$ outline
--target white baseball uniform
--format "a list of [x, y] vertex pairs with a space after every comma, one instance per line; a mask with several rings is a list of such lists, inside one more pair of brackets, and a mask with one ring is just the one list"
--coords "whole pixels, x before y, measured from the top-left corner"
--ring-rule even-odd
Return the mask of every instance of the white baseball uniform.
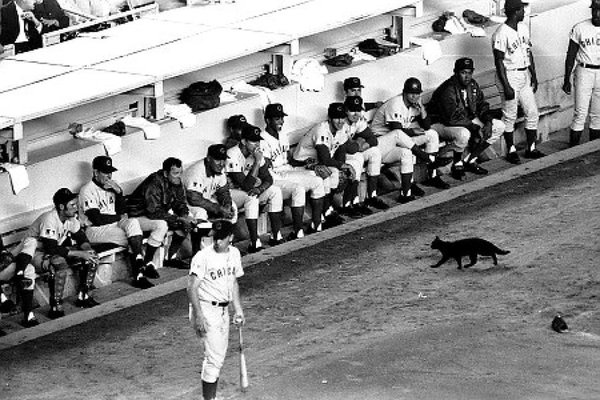
[[421, 112], [415, 107], [406, 105], [402, 94], [390, 98], [379, 108], [375, 111], [371, 125], [371, 129], [378, 139], [378, 146], [382, 155], [382, 161], [384, 164], [401, 162], [401, 173], [413, 173], [415, 160], [411, 150], [414, 145], [420, 146], [425, 145], [425, 151], [430, 154], [439, 152], [439, 137], [436, 131], [432, 129], [427, 130], [421, 135], [411, 137], [400, 129], [390, 129], [388, 124], [392, 122], [400, 123], [403, 128], [408, 129], [421, 129], [417, 120]]
[[272, 163], [271, 174], [274, 180], [274, 184], [280, 187], [283, 194], [283, 198], [292, 198], [292, 207], [299, 207], [304, 205], [306, 196], [305, 193], [310, 193], [311, 198], [315, 199], [322, 198], [325, 194], [323, 179], [317, 176], [314, 172], [302, 167], [293, 167], [288, 162], [289, 143], [285, 133], [281, 132], [279, 140], [273, 136], [266, 130], [262, 135], [264, 140], [261, 141], [261, 149], [265, 157], [270, 159]]
[[[361, 167], [356, 171], [361, 171], [365, 168], [362, 167], [366, 162], [366, 172], [368, 176], [376, 176], [380, 175], [382, 160], [382, 155], [379, 147], [369, 147], [366, 151], [353, 154], [348, 154], [346, 159], [348, 163], [354, 167], [353, 160], [356, 159], [358, 164], [362, 161]], [[342, 135], [354, 140], [359, 132], [360, 133], [369, 128], [368, 122], [364, 116], [361, 116], [357, 121], [351, 123], [348, 119], [341, 130], [345, 131]], [[360, 173], [357, 173], [358, 177], [356, 178], [360, 179]]]
[[[204, 338], [204, 356], [201, 377], [204, 382], [217, 382], [226, 354], [228, 345], [230, 317], [228, 305], [233, 299], [232, 295], [235, 280], [244, 275], [239, 249], [230, 245], [228, 251], [224, 253], [217, 253], [213, 246], [209, 246], [196, 253], [191, 262], [189, 274], [197, 276], [199, 283], [197, 294], [200, 301], [201, 310], [206, 322], [206, 334]], [[193, 310], [190, 304], [190, 321], [193, 317]]]
[[[267, 204], [266, 208], [267, 212], [281, 212], [283, 208], [283, 200], [281, 190], [277, 185], [272, 185], [257, 197], [253, 196], [249, 196], [246, 192], [239, 188], [235, 188], [231, 189], [232, 199], [238, 208], [244, 207], [245, 215], [246, 219], [257, 219], [259, 215], [259, 204]], [[227, 152], [228, 158], [226, 166], [226, 173], [242, 172], [246, 176], [251, 170], [255, 160], [253, 155], [244, 156], [239, 146], [231, 147]], [[264, 159], [260, 166], [264, 166]]]
[[92, 180], [84, 185], [80, 190], [79, 197], [79, 213], [81, 221], [86, 228], [86, 234], [91, 243], [114, 243], [121, 246], [128, 246], [128, 238], [135, 236], [141, 236], [144, 231], [151, 231], [148, 242], [151, 246], [158, 247], [161, 245], [168, 231], [168, 227], [165, 221], [159, 220], [152, 220], [144, 217], [134, 218], [122, 218], [118, 221], [113, 223], [98, 226], [94, 226], [93, 224], [85, 214], [88, 210], [94, 209], [98, 209], [101, 214], [112, 215], [117, 215], [116, 204], [116, 193], [105, 189], [99, 186]]
[[[502, 24], [494, 33], [492, 37], [492, 45], [493, 49], [504, 53], [503, 63], [505, 67], [508, 82], [515, 92], [515, 98], [511, 100], [504, 99], [502, 107], [503, 113], [503, 120], [506, 132], [513, 132], [519, 103], [522, 105], [526, 122], [525, 129], [536, 130], [538, 125], [539, 114], [531, 82], [531, 76], [529, 70], [532, 44], [528, 27], [525, 23], [519, 22], [516, 31], [506, 24]], [[504, 88], [496, 75], [496, 84], [500, 93], [504, 97]]]
[[571, 125], [571, 129], [575, 131], [583, 131], [587, 115], [589, 110], [590, 122], [590, 129], [600, 129], [600, 27], [594, 26], [590, 18], [573, 26], [569, 36], [570, 40], [579, 45], [575, 60], [577, 64], [574, 75], [574, 115]]
[[[224, 172], [220, 174], [216, 174], [208, 176], [204, 159], [193, 164], [186, 169], [183, 180], [186, 190], [200, 193], [204, 198], [218, 204], [216, 195], [217, 191], [221, 188], [228, 186], [227, 178]], [[189, 205], [189, 208], [194, 218], [208, 221], [209, 217], [207, 212], [203, 207]], [[231, 203], [234, 210], [234, 216], [231, 221], [234, 225], [237, 221], [237, 208], [234, 202]]]

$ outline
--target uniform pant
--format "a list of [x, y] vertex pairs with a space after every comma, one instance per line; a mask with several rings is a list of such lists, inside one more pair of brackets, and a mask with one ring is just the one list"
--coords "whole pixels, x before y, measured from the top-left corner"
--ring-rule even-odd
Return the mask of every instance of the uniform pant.
[[[16, 257], [20, 253], [25, 253], [33, 258], [36, 252], [36, 248], [38, 247], [37, 240], [31, 237], [26, 237], [16, 247], [11, 250], [12, 255]], [[32, 264], [28, 264], [24, 271], [24, 278], [28, 279], [30, 283], [25, 289], [32, 290], [35, 284], [36, 272], [35, 268]], [[6, 281], [12, 279], [16, 273], [16, 263], [13, 262], [6, 268], [0, 272], [0, 281]]]
[[[380, 148], [375, 146], [361, 152], [353, 154], [347, 154], [346, 159], [347, 163], [354, 166], [352, 162], [360, 162], [362, 158], [362, 164], [360, 164], [360, 170], [356, 171], [359, 179], [360, 175], [364, 169], [364, 165], [366, 162], [366, 172], [368, 176], [376, 176], [380, 175], [381, 168], [382, 162], [382, 154]], [[357, 161], [353, 161], [356, 157]]]
[[142, 230], [139, 221], [135, 218], [124, 218], [117, 222], [99, 226], [90, 226], [86, 228], [86, 235], [91, 243], [114, 243], [123, 246], [128, 246], [128, 238], [135, 236], [142, 236]]
[[414, 145], [421, 146], [425, 145], [425, 152], [431, 154], [439, 152], [439, 137], [437, 132], [432, 129], [427, 130], [421, 135], [411, 137], [403, 131], [398, 129], [377, 137], [378, 141], [378, 146], [382, 155], [382, 162], [385, 164], [397, 162], [401, 162], [401, 173], [412, 173], [414, 169], [415, 158], [414, 158], [411, 150]]
[[[470, 136], [470, 132], [466, 127], [454, 126], [448, 126], [438, 123], [431, 127], [438, 132], [440, 139], [451, 142], [453, 146], [453, 150], [459, 151], [463, 151], [467, 147]], [[489, 144], [493, 144], [503, 135], [505, 128], [504, 122], [494, 119], [492, 122], [492, 132], [490, 137], [485, 141]], [[484, 124], [479, 118], [475, 118], [471, 122], [483, 128]]]
[[[190, 215], [197, 220], [201, 220], [208, 221], [211, 219], [208, 214], [207, 210], [201, 207], [193, 206], [189, 206]], [[238, 217], [238, 209], [235, 203], [236, 202], [232, 202], [232, 208], [234, 212], [234, 217], [229, 221], [233, 224], [237, 223]], [[217, 200], [212, 200], [215, 201]]]
[[[204, 357], [202, 365], [201, 379], [206, 382], [211, 383], [216, 382], [219, 377], [221, 369], [223, 365], [228, 347], [230, 318], [228, 307], [213, 306], [210, 302], [201, 301], [200, 306], [206, 322], [206, 334], [203, 339], [204, 343]], [[193, 318], [191, 305], [190, 307], [190, 320]]]
[[[276, 182], [275, 185], [280, 186], [280, 181], [290, 181], [302, 187], [304, 192], [309, 193], [312, 199], [318, 199], [324, 197], [325, 193], [325, 185], [324, 180], [316, 175], [314, 171], [308, 170], [302, 167], [292, 167], [292, 169], [279, 171], [276, 171], [273, 175]], [[292, 199], [292, 206], [296, 207], [293, 203]], [[286, 198], [285, 193], [282, 197]]]
[[231, 194], [233, 202], [237, 205], [238, 209], [243, 207], [244, 209], [246, 219], [258, 219], [259, 213], [259, 204], [267, 204], [266, 211], [270, 213], [279, 212], [283, 211], [283, 199], [281, 189], [277, 186], [272, 185], [259, 196], [249, 196], [245, 191], [238, 189], [232, 189]]
[[591, 69], [577, 66], [574, 75], [574, 115], [571, 125], [571, 129], [575, 131], [583, 131], [588, 113], [590, 117], [590, 129], [600, 130], [600, 69]]
[[509, 133], [514, 131], [514, 125], [517, 118], [518, 104], [520, 103], [525, 114], [525, 128], [529, 130], [537, 130], [539, 118], [539, 113], [533, 90], [531, 86], [531, 78], [528, 70], [521, 71], [515, 70], [507, 70], [506, 73], [509, 85], [512, 87], [515, 93], [515, 98], [507, 101], [504, 97], [504, 89], [496, 76], [496, 85], [503, 99], [502, 108], [503, 116], [502, 121], [505, 125], [505, 131]]

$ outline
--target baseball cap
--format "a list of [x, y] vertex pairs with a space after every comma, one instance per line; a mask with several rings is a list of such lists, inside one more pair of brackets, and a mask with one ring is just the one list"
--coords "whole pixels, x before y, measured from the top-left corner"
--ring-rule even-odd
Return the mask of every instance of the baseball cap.
[[350, 77], [346, 79], [345, 78], [343, 86], [344, 86], [344, 90], [345, 90], [353, 88], [364, 88], [364, 87], [361, 83], [360, 79], [357, 77]]
[[264, 113], [264, 117], [267, 118], [273, 118], [286, 116], [289, 115], [284, 112], [283, 107], [280, 103], [275, 103], [271, 104], [268, 104], [265, 109]]
[[348, 111], [354, 112], [363, 110], [363, 101], [361, 97], [357, 96], [348, 96], [345, 100], [344, 105]]
[[241, 138], [252, 142], [257, 142], [261, 140], [262, 140], [262, 138], [260, 134], [261, 132], [260, 128], [257, 127], [249, 124], [247, 124], [243, 126], [242, 131]]
[[227, 121], [227, 127], [233, 129], [240, 129], [244, 126], [243, 125], [247, 123], [247, 118], [243, 115], [234, 115], [230, 117], [229, 117]]
[[419, 94], [423, 92], [421, 83], [417, 78], [411, 77], [406, 80], [404, 84], [403, 92], [406, 93], [414, 93]]
[[227, 149], [225, 145], [221, 144], [214, 144], [208, 147], [207, 156], [208, 156], [216, 160], [225, 160], [228, 158], [227, 153]]
[[456, 72], [467, 69], [474, 70], [474, 66], [473, 61], [471, 58], [464, 57], [466, 58], [461, 58], [456, 60], [454, 70]]
[[504, 8], [506, 10], [516, 10], [520, 8], [528, 5], [529, 3], [521, 1], [522, 0], [506, 0]]
[[103, 173], [111, 173], [117, 171], [117, 169], [112, 165], [112, 161], [111, 157], [107, 156], [98, 156], [93, 159], [92, 165], [93, 169], [95, 169]]
[[596, 9], [600, 8], [600, 0], [592, 0], [591, 3], [590, 8], [595, 9]]
[[66, 188], [61, 188], [54, 194], [53, 199], [53, 203], [56, 205], [61, 204], [65, 204], [76, 198], [78, 195], [72, 192], [70, 189]]
[[329, 119], [333, 119], [346, 118], [346, 111], [345, 107], [343, 103], [331, 103], [328, 108], [328, 115]]
[[227, 220], [217, 220], [212, 223], [212, 230], [214, 239], [223, 239], [227, 237], [233, 233], [233, 228], [234, 226], [232, 222]]

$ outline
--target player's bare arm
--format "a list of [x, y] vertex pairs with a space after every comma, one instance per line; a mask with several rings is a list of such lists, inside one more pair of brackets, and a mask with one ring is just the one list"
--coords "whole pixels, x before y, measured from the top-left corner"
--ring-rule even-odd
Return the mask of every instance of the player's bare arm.
[[198, 336], [203, 337], [206, 332], [206, 328], [205, 319], [200, 306], [200, 301], [198, 297], [198, 289], [200, 284], [200, 280], [197, 275], [193, 274], [189, 274], [188, 281], [187, 292], [189, 301], [192, 307], [191, 323], [193, 328]]
[[233, 284], [232, 297], [232, 301], [234, 309], [234, 321], [240, 321], [241, 325], [245, 324], [245, 319], [241, 303], [241, 299], [240, 295], [238, 282], [235, 278]]
[[565, 62], [565, 69], [564, 80], [563, 84], [562, 89], [566, 94], [570, 95], [572, 90], [571, 79], [571, 74], [575, 64], [576, 55], [579, 50], [579, 44], [570, 39]]
[[501, 83], [504, 90], [504, 96], [506, 100], [512, 100], [515, 98], [515, 94], [514, 90], [510, 85], [507, 77], [506, 70], [503, 60], [504, 62], [505, 53], [499, 50], [495, 49], [493, 51], [494, 57], [494, 61], [497, 75]]

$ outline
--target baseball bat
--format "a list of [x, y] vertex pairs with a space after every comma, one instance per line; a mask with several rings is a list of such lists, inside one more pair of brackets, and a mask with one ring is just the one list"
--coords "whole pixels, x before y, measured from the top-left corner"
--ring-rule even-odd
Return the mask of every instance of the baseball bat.
[[240, 388], [242, 392], [246, 391], [249, 385], [246, 362], [245, 358], [243, 342], [242, 327], [241, 323], [238, 326], [239, 340], [240, 362]]

